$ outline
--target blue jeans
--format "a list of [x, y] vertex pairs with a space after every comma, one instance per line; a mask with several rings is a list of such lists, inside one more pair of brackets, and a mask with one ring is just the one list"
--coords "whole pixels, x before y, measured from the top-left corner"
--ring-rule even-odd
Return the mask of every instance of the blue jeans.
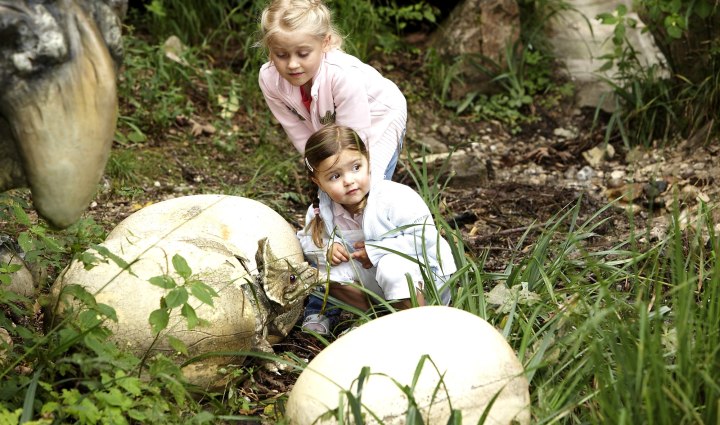
[[[324, 295], [324, 291], [320, 290], [312, 292], [308, 298], [303, 315], [303, 319], [312, 314], [320, 314], [322, 309]], [[398, 143], [398, 147], [395, 153], [391, 159], [385, 171], [384, 176], [384, 180], [391, 180], [397, 165], [400, 153], [404, 142], [405, 130], [403, 130], [401, 137]], [[331, 327], [334, 318], [337, 318], [340, 312], [340, 309], [334, 308], [332, 303], [328, 302], [327, 308], [324, 313], [331, 321]]]

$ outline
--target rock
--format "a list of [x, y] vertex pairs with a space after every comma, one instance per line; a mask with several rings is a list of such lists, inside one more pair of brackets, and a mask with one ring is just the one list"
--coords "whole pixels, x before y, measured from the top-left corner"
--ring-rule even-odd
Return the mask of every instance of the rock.
[[[327, 424], [338, 423], [334, 418], [317, 419], [327, 412], [338, 407], [338, 397], [344, 397], [343, 391], [350, 391], [357, 396], [358, 381], [364, 366], [369, 368], [367, 380], [363, 382], [361, 399], [366, 423], [378, 423], [369, 412], [375, 414], [386, 424], [405, 424], [408, 401], [400, 386], [412, 386], [417, 368], [421, 366], [412, 395], [423, 417], [423, 424], [447, 424], [451, 407], [462, 412], [462, 423], [478, 423], [493, 396], [499, 393], [486, 419], [485, 424], [528, 424], [530, 420], [530, 401], [528, 385], [522, 364], [501, 334], [491, 325], [477, 316], [456, 308], [440, 306], [428, 306], [409, 309], [381, 317], [365, 324], [333, 342], [316, 356], [300, 375], [289, 395], [285, 415], [291, 425]], [[344, 411], [345, 419], [349, 419], [350, 412]], [[425, 354], [430, 361], [422, 361]]]
[[[112, 338], [119, 346], [140, 355], [148, 351], [163, 352], [180, 363], [195, 356], [217, 352], [261, 351], [271, 353], [271, 344], [279, 341], [287, 335], [302, 313], [304, 299], [317, 281], [317, 271], [304, 262], [302, 251], [294, 230], [280, 215], [262, 203], [242, 197], [218, 195], [194, 195], [153, 204], [138, 211], [119, 223], [100, 246], [129, 264], [129, 270], [119, 262], [106, 260], [87, 270], [80, 260], [70, 264], [51, 288], [52, 297], [58, 301], [63, 287], [78, 283], [95, 296], [97, 302], [109, 305], [115, 309], [119, 321], [108, 324], [113, 333]], [[149, 283], [152, 277], [169, 276], [180, 286], [186, 281], [173, 266], [173, 258], [176, 254], [185, 259], [192, 272], [191, 280], [198, 280], [211, 287], [219, 296], [213, 299], [212, 307], [191, 294], [187, 302], [207, 324], [191, 328], [177, 309], [172, 310], [168, 325], [157, 341], [148, 320], [151, 313], [161, 307], [161, 299], [168, 296], [169, 290]], [[189, 382], [206, 387], [217, 388], [225, 384], [217, 371], [230, 364], [240, 364], [246, 356], [239, 354], [235, 356], [211, 356], [186, 366], [183, 370]], [[188, 356], [177, 355], [165, 336], [177, 338], [188, 347]], [[84, 254], [104, 257], [99, 251], [90, 249]], [[63, 306], [73, 301], [62, 301], [59, 314], [64, 314]]]
[[0, 328], [0, 366], [4, 363], [7, 358], [7, 353], [12, 350], [13, 346], [13, 342], [11, 337], [8, 331], [4, 328]]
[[[486, 58], [490, 60], [484, 65], [504, 67], [507, 61], [508, 46], [513, 46], [519, 38], [520, 20], [520, 12], [516, 0], [464, 0], [454, 8], [450, 15], [432, 35], [429, 44], [442, 56], [454, 59], [463, 55], [471, 55], [477, 58]], [[454, 79], [450, 89], [451, 97], [455, 99], [464, 98], [467, 93], [474, 90], [487, 91], [491, 79], [476, 66], [468, 62], [460, 65], [458, 78]]]
[[442, 125], [438, 128], [438, 132], [440, 133], [442, 137], [446, 138], [450, 135], [452, 130], [451, 129], [448, 125]]
[[624, 173], [622, 176], [618, 177], [618, 173], [612, 172], [609, 179], [606, 182], [606, 186], [610, 189], [615, 189], [621, 187], [625, 184]]
[[609, 144], [605, 144], [604, 146], [597, 146], [593, 148], [582, 153], [583, 158], [587, 161], [590, 166], [594, 167], [598, 167], [603, 161], [608, 160], [613, 158], [615, 154], [615, 150], [613, 146]]
[[588, 166], [584, 166], [577, 172], [576, 177], [578, 180], [583, 181], [588, 181], [596, 174], [594, 169], [592, 167]]
[[26, 297], [31, 297], [35, 292], [35, 276], [31, 271], [24, 259], [21, 250], [11, 242], [9, 237], [0, 234], [0, 268], [13, 271], [9, 273], [9, 284], [7, 285], [0, 283], [0, 290], [7, 291]]
[[447, 153], [448, 149], [447, 145], [438, 140], [432, 136], [428, 135], [423, 135], [422, 138], [418, 139], [417, 142], [421, 147], [421, 151], [424, 148], [426, 152], [435, 154], [440, 153]]
[[462, 149], [449, 153], [432, 154], [414, 158], [414, 161], [419, 164], [424, 164], [428, 169], [428, 174], [435, 175], [435, 179], [443, 180], [449, 177], [451, 178], [450, 184], [454, 187], [474, 187], [483, 186], [487, 184], [489, 177], [487, 162], [483, 160], [479, 153]]
[[[566, 71], [576, 86], [576, 107], [600, 107], [611, 113], [615, 106], [609, 81], [619, 84], [616, 67], [598, 73], [598, 69], [606, 62], [600, 57], [611, 52], [614, 46], [610, 40], [613, 35], [614, 26], [602, 24], [596, 17], [599, 13], [612, 13], [618, 5], [629, 3], [622, 0], [584, 0], [572, 2], [571, 6], [552, 15], [548, 25], [548, 40], [558, 60], [565, 65]], [[639, 21], [636, 29], [626, 26], [625, 37], [637, 53], [637, 58], [642, 65], [663, 65], [666, 61], [650, 34], [644, 30], [645, 26], [636, 13], [630, 11], [626, 16]]]
[[612, 201], [622, 197], [622, 202], [632, 203], [642, 195], [643, 191], [643, 185], [636, 183], [629, 183], [616, 188], [609, 188], [605, 191], [605, 195], [608, 200]]
[[553, 134], [558, 137], [568, 139], [573, 139], [577, 137], [577, 132], [575, 131], [559, 127], [553, 130]]

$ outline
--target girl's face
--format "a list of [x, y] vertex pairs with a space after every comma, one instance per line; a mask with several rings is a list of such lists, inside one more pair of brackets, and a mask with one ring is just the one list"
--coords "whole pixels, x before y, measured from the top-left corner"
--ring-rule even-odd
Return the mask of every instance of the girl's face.
[[342, 205], [349, 211], [355, 213], [358, 206], [370, 190], [370, 172], [367, 158], [358, 151], [346, 149], [338, 154], [325, 159], [316, 168], [312, 180], [336, 202]]
[[324, 52], [328, 52], [330, 36], [328, 35], [323, 39], [299, 31], [287, 32], [277, 32], [269, 44], [270, 58], [283, 78], [293, 85], [298, 87], [308, 84], [308, 89], [320, 66]]

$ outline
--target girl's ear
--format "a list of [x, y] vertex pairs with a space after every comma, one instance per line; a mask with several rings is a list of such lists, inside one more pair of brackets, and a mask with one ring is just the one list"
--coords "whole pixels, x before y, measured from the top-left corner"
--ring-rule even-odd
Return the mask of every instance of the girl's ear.
[[320, 186], [319, 182], [316, 177], [312, 176], [311, 179], [311, 180], [315, 185]]
[[323, 40], [322, 49], [323, 52], [327, 52], [330, 50], [331, 46], [331, 34], [327, 33]]

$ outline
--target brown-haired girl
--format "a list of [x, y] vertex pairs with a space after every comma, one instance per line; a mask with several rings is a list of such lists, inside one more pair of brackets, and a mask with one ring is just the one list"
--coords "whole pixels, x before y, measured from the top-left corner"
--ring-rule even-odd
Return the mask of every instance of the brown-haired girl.
[[318, 187], [318, 200], [308, 211], [305, 228], [297, 233], [306, 257], [318, 264], [320, 270], [329, 269], [327, 276], [331, 296], [362, 310], [370, 308], [370, 301], [364, 291], [347, 283], [352, 282], [360, 285], [400, 308], [411, 307], [408, 279], [415, 285], [418, 304], [425, 305], [423, 275], [430, 276], [446, 304], [450, 298], [445, 284], [447, 277], [457, 270], [447, 241], [437, 231], [431, 213], [421, 196], [410, 187], [388, 180], [380, 180], [372, 182], [372, 190], [367, 148], [355, 131], [348, 127], [329, 125], [315, 132], [307, 141], [304, 160], [311, 179]]

